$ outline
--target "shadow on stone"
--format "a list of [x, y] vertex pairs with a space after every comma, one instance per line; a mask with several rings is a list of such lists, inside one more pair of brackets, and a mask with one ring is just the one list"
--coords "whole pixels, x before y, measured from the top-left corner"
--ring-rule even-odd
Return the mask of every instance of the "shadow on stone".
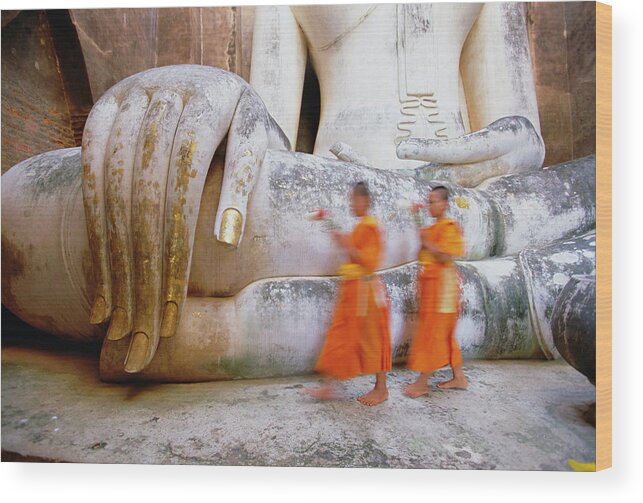
[[561, 292], [556, 301], [552, 315], [551, 327], [555, 345], [563, 358], [573, 367], [587, 377], [590, 382], [595, 385], [596, 379], [596, 277], [592, 275], [579, 275], [571, 278]]

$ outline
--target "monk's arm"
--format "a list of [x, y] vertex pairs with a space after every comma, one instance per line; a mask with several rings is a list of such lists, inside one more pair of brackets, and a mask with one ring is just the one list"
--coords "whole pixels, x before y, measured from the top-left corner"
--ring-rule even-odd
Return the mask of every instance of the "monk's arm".
[[430, 239], [427, 231], [423, 230], [421, 236], [422, 247], [426, 249], [434, 255], [435, 259], [439, 262], [444, 263], [452, 261], [456, 258], [464, 255], [464, 244], [461, 232], [455, 225], [449, 225], [443, 234], [439, 242], [435, 242]]
[[378, 229], [371, 228], [362, 238], [359, 243], [352, 243], [348, 250], [351, 260], [355, 263], [359, 264], [370, 272], [374, 272], [379, 264], [382, 246]]

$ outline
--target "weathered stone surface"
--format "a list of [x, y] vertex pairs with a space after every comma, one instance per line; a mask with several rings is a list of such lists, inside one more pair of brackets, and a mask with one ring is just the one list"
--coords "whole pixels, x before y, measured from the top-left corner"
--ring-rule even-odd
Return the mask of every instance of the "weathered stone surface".
[[466, 353], [472, 355], [482, 355], [486, 358], [512, 358], [538, 357], [554, 358], [558, 357], [551, 335], [550, 324], [554, 304], [562, 288], [561, 281], [573, 274], [592, 274], [595, 270], [595, 233], [590, 233], [585, 236], [558, 242], [542, 248], [527, 248], [517, 255], [493, 259], [458, 263], [463, 294], [463, 306], [457, 329], [458, 339]]
[[[253, 282], [233, 297], [215, 298], [188, 298], [176, 337], [161, 340], [155, 361], [136, 377], [142, 380], [165, 380], [184, 381], [290, 375], [312, 371], [332, 314], [339, 277], [276, 277]], [[464, 356], [476, 358], [551, 358], [556, 356], [548, 329], [554, 304], [562, 286], [557, 283], [561, 277], [579, 273], [590, 273], [594, 271], [593, 248], [589, 237], [558, 243], [542, 250], [525, 250], [518, 256], [458, 263], [463, 294], [462, 310], [456, 334]], [[404, 361], [417, 319], [416, 288], [417, 264], [410, 264], [378, 273], [386, 285], [391, 302], [391, 336], [397, 361]], [[102, 352], [101, 375], [104, 380], [131, 380], [132, 376], [125, 373], [120, 364], [127, 350], [127, 341], [106, 341]]]
[[[350, 186], [361, 179], [367, 182], [373, 194], [372, 211], [386, 231], [386, 251], [382, 268], [396, 267], [415, 260], [419, 247], [416, 227], [411, 214], [399, 208], [399, 200], [422, 201], [434, 183], [424, 178], [422, 167], [413, 172], [394, 173], [298, 153], [267, 151], [250, 204], [244, 240], [237, 250], [229, 250], [210, 237], [217, 198], [217, 174], [211, 174], [206, 186], [197, 232], [203, 239], [196, 243], [192, 264], [191, 287], [205, 295], [231, 295], [255, 279], [288, 275], [333, 275], [344, 258], [334, 253], [333, 245], [320, 224], [309, 220], [306, 214], [320, 208], [331, 209], [336, 222], [347, 231], [353, 225], [347, 193]], [[594, 183], [595, 161], [592, 157], [527, 175], [516, 175], [497, 178], [475, 190], [449, 185], [453, 196], [449, 214], [463, 226], [468, 260], [474, 260], [496, 255], [514, 254], [526, 247], [544, 246], [562, 237], [577, 235], [593, 228], [595, 217]], [[252, 269], [243, 264], [253, 264]]]
[[480, 185], [478, 189], [495, 203], [499, 217], [496, 232], [499, 237], [496, 242], [496, 254], [501, 255], [517, 253], [525, 247], [540, 247], [564, 237], [572, 237], [589, 231], [595, 227], [596, 215], [596, 159], [594, 155], [553, 166], [520, 176], [510, 176], [493, 179]]
[[529, 318], [529, 294], [523, 271], [516, 256], [497, 259], [458, 263], [458, 269], [461, 280], [462, 298], [462, 307], [456, 330], [457, 339], [465, 355], [485, 354], [485, 358], [543, 358], [543, 354], [531, 328]]
[[102, 336], [102, 329], [87, 324], [89, 313], [89, 294], [92, 288], [91, 265], [89, 261], [87, 232], [79, 215], [83, 215], [80, 178], [80, 148], [58, 150], [30, 158], [2, 176], [2, 303], [23, 320], [41, 330], [71, 339], [91, 340]]
[[596, 260], [596, 235], [594, 231], [583, 236], [561, 242], [539, 250], [533, 249], [524, 250], [520, 255], [520, 261], [526, 277], [527, 286], [529, 291], [529, 305], [532, 328], [540, 344], [544, 354], [549, 358], [555, 358], [559, 356], [555, 346], [551, 329], [552, 314], [556, 300], [564, 287], [572, 276], [579, 275], [595, 274]]
[[[468, 392], [437, 392], [414, 401], [402, 395], [402, 387], [413, 380], [417, 374], [397, 368], [388, 375], [390, 398], [376, 408], [366, 408], [354, 399], [372, 387], [372, 376], [363, 376], [346, 384], [346, 399], [329, 404], [316, 402], [300, 393], [302, 386], [316, 386], [316, 378], [309, 376], [265, 380], [186, 384], [144, 385], [111, 385], [98, 381], [95, 353], [83, 354], [76, 349], [48, 347], [48, 351], [11, 345], [8, 333], [3, 332], [2, 371], [2, 461], [29, 456], [35, 459], [84, 463], [114, 463], [239, 465], [526, 470], [569, 470], [567, 459], [594, 459], [597, 430], [583, 418], [585, 413], [594, 410], [595, 388], [565, 362], [510, 361], [504, 362], [465, 361], [464, 371], [470, 383]], [[438, 371], [432, 384], [450, 377], [450, 371]]]
[[562, 290], [555, 304], [551, 320], [553, 339], [556, 347], [563, 358], [577, 370], [587, 377], [592, 384], [596, 384], [596, 276], [573, 276]]

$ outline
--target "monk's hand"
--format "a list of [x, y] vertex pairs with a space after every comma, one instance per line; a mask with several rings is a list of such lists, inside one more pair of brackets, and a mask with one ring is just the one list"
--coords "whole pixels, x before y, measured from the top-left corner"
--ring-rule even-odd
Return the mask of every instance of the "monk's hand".
[[443, 262], [448, 260], [449, 256], [441, 251], [438, 245], [433, 241], [425, 237], [422, 240], [422, 246], [434, 256], [438, 261]]
[[90, 320], [94, 324], [109, 321], [108, 340], [117, 340], [132, 335], [125, 363], [126, 372], [139, 372], [149, 364], [156, 351], [161, 336], [169, 337], [175, 334], [187, 290], [194, 235], [203, 186], [215, 151], [227, 134], [224, 175], [214, 231], [220, 241], [236, 247], [242, 239], [249, 197], [267, 148], [289, 149], [288, 142], [255, 92], [239, 77], [219, 69], [194, 65], [180, 65], [149, 70], [120, 81], [96, 102], [87, 120], [82, 143], [83, 195], [96, 286]]
[[440, 253], [440, 249], [436, 243], [427, 238], [423, 238], [422, 240], [422, 244], [425, 249], [431, 253], [435, 255]]
[[423, 243], [423, 245], [433, 256], [437, 261], [442, 263], [452, 261], [452, 256], [447, 253], [443, 252], [438, 245], [434, 242], [427, 239]]
[[409, 138], [400, 142], [397, 148], [397, 154], [399, 158], [425, 161], [433, 164], [418, 169], [426, 172], [425, 176], [437, 180], [446, 180], [465, 187], [475, 187], [487, 179], [502, 175], [526, 172], [541, 168], [545, 154], [544, 143], [540, 135], [528, 119], [521, 116], [512, 116], [499, 119], [483, 129], [451, 139]]

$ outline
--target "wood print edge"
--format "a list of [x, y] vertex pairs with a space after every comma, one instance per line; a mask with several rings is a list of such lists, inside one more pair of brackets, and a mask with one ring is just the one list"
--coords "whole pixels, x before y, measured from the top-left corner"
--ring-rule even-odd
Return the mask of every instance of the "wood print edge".
[[612, 200], [612, 74], [612, 6], [596, 2], [596, 141], [597, 163], [596, 181], [597, 227], [597, 246], [596, 250], [597, 270], [596, 343], [596, 469], [601, 470], [612, 467], [612, 326], [611, 322], [612, 310], [612, 254]]

